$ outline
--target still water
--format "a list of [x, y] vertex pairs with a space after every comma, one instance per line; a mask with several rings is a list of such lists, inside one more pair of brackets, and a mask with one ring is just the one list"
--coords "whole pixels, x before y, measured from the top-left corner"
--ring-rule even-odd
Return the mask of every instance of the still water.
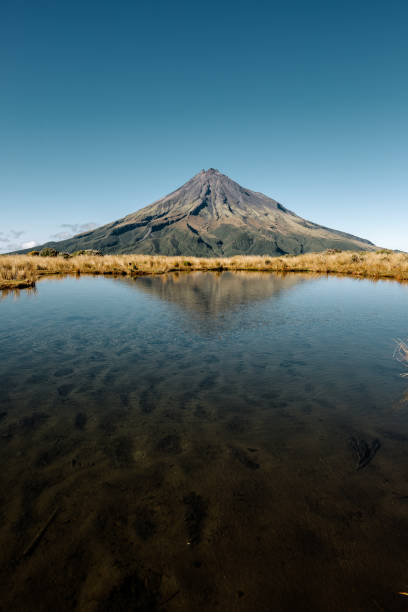
[[266, 611], [408, 610], [408, 598], [398, 593], [408, 590], [408, 380], [401, 377], [404, 367], [393, 358], [394, 340], [408, 336], [408, 287], [394, 282], [371, 282], [345, 278], [223, 272], [146, 277], [135, 280], [92, 277], [41, 280], [36, 291], [4, 296], [0, 307], [0, 609], [10, 611]]

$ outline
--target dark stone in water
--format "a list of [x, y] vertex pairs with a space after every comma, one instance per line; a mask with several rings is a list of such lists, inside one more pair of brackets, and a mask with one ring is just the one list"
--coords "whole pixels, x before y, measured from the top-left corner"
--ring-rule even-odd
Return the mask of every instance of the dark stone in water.
[[1, 412], [0, 413], [0, 421], [1, 421], [6, 417], [8, 413], [5, 411]]
[[157, 596], [147, 589], [143, 581], [135, 574], [125, 577], [122, 583], [114, 587], [105, 601], [99, 607], [98, 612], [154, 612], [158, 609]]
[[27, 432], [32, 431], [36, 429], [41, 425], [49, 418], [48, 414], [41, 412], [34, 412], [29, 416], [22, 418], [19, 422], [20, 427]]
[[27, 378], [27, 383], [32, 384], [39, 384], [44, 383], [46, 382], [48, 378], [46, 375], [42, 374], [33, 374]]
[[259, 469], [260, 465], [256, 462], [251, 459], [242, 449], [234, 447], [232, 447], [231, 450], [234, 457], [236, 459], [244, 466], [251, 470]]
[[213, 388], [216, 383], [217, 378], [216, 375], [207, 375], [199, 384], [199, 389], [203, 389], [205, 390]]
[[361, 469], [365, 467], [370, 463], [381, 446], [379, 439], [374, 439], [370, 446], [365, 440], [359, 440], [355, 437], [351, 437], [350, 442], [353, 450], [357, 457], [358, 462], [356, 468], [357, 470]]
[[191, 545], [196, 545], [201, 541], [203, 524], [207, 515], [207, 505], [205, 501], [201, 496], [194, 492], [192, 492], [183, 498], [183, 502], [187, 506], [185, 518], [188, 534], [188, 543]]
[[61, 397], [65, 397], [70, 394], [74, 387], [74, 385], [70, 384], [64, 384], [59, 387], [58, 388], [58, 392]]
[[129, 405], [129, 397], [127, 393], [120, 393], [119, 397], [121, 402], [124, 407], [128, 407]]
[[227, 426], [226, 424], [228, 430], [235, 433], [243, 433], [248, 430], [249, 425], [249, 421], [240, 417], [234, 416], [228, 421]]
[[143, 413], [148, 414], [154, 411], [156, 404], [153, 394], [150, 390], [147, 390], [142, 393], [140, 397], [140, 403], [141, 409]]
[[54, 373], [54, 376], [59, 377], [67, 376], [73, 373], [73, 369], [71, 368], [61, 368]]
[[106, 434], [114, 434], [119, 424], [125, 419], [127, 413], [122, 409], [117, 409], [104, 414], [101, 418], [99, 426], [102, 431]]
[[166, 436], [159, 441], [157, 445], [157, 450], [170, 454], [179, 454], [181, 451], [180, 439], [178, 435], [171, 434], [171, 435]]
[[52, 463], [55, 458], [56, 457], [54, 456], [58, 454], [53, 448], [50, 452], [50, 450], [43, 451], [39, 453], [35, 462], [35, 465], [38, 469], [38, 467], [45, 467]]
[[322, 559], [326, 558], [330, 558], [331, 550], [329, 550], [325, 542], [318, 533], [308, 528], [305, 528], [301, 526], [297, 526], [294, 533], [296, 545], [296, 550], [302, 551], [304, 555], [309, 558], [314, 557]]
[[133, 441], [131, 437], [123, 435], [118, 437], [113, 441], [112, 448], [112, 453], [114, 460], [117, 465], [121, 467], [125, 467], [133, 463]]
[[382, 435], [394, 441], [403, 442], [407, 442], [408, 440], [408, 436], [404, 433], [387, 430], [382, 430]]
[[324, 398], [316, 397], [315, 400], [321, 407], [331, 409], [329, 408], [333, 408], [333, 404], [331, 402]]
[[[35, 466], [39, 468], [48, 466], [52, 464], [57, 460], [61, 460], [61, 458], [72, 452], [76, 445], [75, 440], [71, 437], [57, 437], [51, 443], [47, 443], [47, 447], [43, 450], [39, 450], [35, 464]], [[41, 445], [42, 449], [43, 445]]]
[[75, 427], [78, 429], [83, 430], [85, 427], [87, 422], [87, 418], [86, 414], [80, 412], [76, 414], [75, 421]]
[[135, 529], [138, 535], [141, 539], [145, 541], [151, 538], [155, 534], [156, 530], [156, 526], [152, 518], [152, 511], [147, 508], [140, 508], [136, 513], [134, 524]]

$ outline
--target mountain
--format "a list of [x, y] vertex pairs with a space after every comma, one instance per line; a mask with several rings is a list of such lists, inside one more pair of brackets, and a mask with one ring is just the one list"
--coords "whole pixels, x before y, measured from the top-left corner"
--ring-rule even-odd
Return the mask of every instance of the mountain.
[[321, 226], [301, 218], [276, 201], [262, 194], [243, 187], [215, 169], [211, 168], [200, 172], [182, 186], [163, 198], [119, 220], [59, 242], [50, 242], [40, 247], [49, 246], [61, 251], [72, 252], [83, 249], [97, 249], [106, 254], [130, 253], [201, 256], [231, 256], [239, 254], [281, 255], [320, 251], [330, 248], [346, 250], [371, 250], [375, 248], [371, 242], [355, 236]]

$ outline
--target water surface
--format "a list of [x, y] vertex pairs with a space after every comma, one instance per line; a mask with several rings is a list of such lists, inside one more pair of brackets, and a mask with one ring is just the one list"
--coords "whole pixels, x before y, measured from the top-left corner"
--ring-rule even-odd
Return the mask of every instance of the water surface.
[[402, 366], [392, 358], [395, 338], [407, 336], [408, 287], [394, 282], [371, 282], [345, 278], [224, 272], [178, 274], [133, 280], [83, 277], [40, 281], [36, 292], [21, 292], [18, 299], [9, 294], [0, 304], [0, 539], [0, 610], [240, 610], [406, 610], [408, 601], [397, 592], [408, 591], [406, 552], [408, 544], [408, 447], [407, 380], [400, 377]]

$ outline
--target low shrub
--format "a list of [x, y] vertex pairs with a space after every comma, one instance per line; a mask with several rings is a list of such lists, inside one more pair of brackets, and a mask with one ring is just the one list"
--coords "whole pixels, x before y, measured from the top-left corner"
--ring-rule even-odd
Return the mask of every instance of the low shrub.
[[39, 253], [40, 256], [45, 257], [54, 257], [58, 256], [59, 252], [55, 249], [47, 247], [45, 248], [43, 248]]
[[39, 256], [40, 254], [41, 253], [37, 250], [33, 250], [28, 253], [29, 256]]
[[80, 256], [84, 255], [91, 256], [102, 256], [102, 254], [99, 250], [93, 249], [81, 249], [83, 250], [78, 250], [73, 253], [73, 256]]

